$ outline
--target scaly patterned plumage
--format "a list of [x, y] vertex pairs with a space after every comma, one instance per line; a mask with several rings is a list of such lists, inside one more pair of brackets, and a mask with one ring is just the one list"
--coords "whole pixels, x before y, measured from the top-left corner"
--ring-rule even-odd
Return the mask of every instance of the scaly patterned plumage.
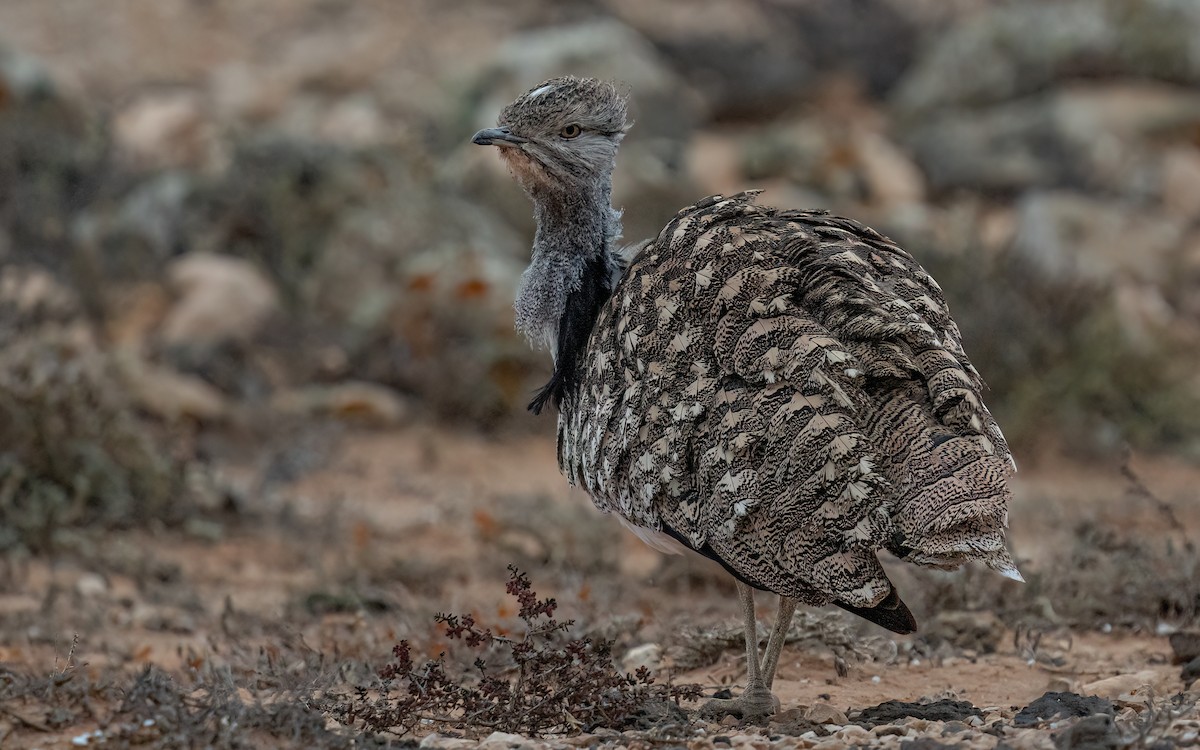
[[754, 586], [817, 605], [836, 600], [858, 607], [874, 607], [892, 590], [874, 553], [883, 547], [915, 562], [949, 567], [973, 558], [1012, 571], [1004, 543], [1009, 455], [1002, 433], [980, 398], [981, 384], [935, 282], [907, 253], [865, 226], [816, 211], [782, 211], [754, 204], [750, 193], [726, 198], [714, 196], [682, 211], [633, 261], [597, 320], [582, 361], [581, 387], [563, 402], [559, 423], [560, 464], [568, 479], [585, 487], [600, 507], [644, 528], [673, 530], [695, 549], [708, 545], [722, 561]]
[[[538, 226], [531, 260], [516, 298], [517, 327], [554, 354], [554, 374], [530, 406], [537, 413], [547, 404], [558, 406], [558, 462], [569, 480], [586, 488], [600, 509], [616, 514], [645, 541], [664, 552], [688, 548], [718, 561], [737, 578], [747, 644], [747, 688], [738, 700], [709, 706], [760, 720], [774, 711], [770, 687], [795, 603], [835, 604], [899, 633], [917, 626], [875, 556], [884, 548], [913, 563], [950, 568], [975, 559], [1019, 580], [1004, 543], [1011, 455], [999, 428], [981, 399], [982, 381], [969, 361], [938, 285], [910, 255], [866, 226], [819, 211], [787, 211], [757, 205], [753, 193], [710, 197], [680, 212], [656, 237], [631, 251], [627, 266], [619, 250], [620, 214], [609, 205], [616, 150], [627, 128], [625, 99], [610, 83], [566, 77], [545, 81], [504, 108], [497, 127], [476, 132], [473, 142], [496, 147], [533, 203]], [[760, 662], [751, 586], [781, 595], [779, 616]]]

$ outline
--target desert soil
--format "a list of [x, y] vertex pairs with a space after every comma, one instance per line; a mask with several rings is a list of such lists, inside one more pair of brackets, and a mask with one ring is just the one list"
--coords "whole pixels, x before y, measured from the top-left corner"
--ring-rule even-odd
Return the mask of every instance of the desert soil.
[[[500, 583], [508, 562], [528, 570], [540, 594], [557, 596], [563, 616], [577, 618], [577, 629], [617, 637], [618, 652], [647, 643], [663, 645], [668, 668], [688, 627], [731, 630], [737, 622], [736, 599], [725, 575], [705, 560], [662, 557], [592, 509], [584, 495], [567, 487], [555, 466], [553, 441], [545, 436], [488, 437], [426, 426], [394, 432], [353, 433], [307, 447], [293, 464], [317, 466], [288, 484], [267, 486], [261, 479], [279, 466], [229, 464], [223, 475], [241, 506], [240, 520], [167, 531], [118, 533], [94, 548], [12, 563], [0, 589], [0, 674], [85, 672], [93, 681], [112, 669], [136, 670], [151, 663], [177, 676], [274, 653], [295, 654], [296, 644], [329, 660], [379, 665], [398, 638], [408, 638], [432, 655], [446, 646], [432, 620], [433, 612], [474, 612], [484, 621], [505, 622], [513, 617]], [[854, 630], [861, 654], [839, 678], [833, 648], [802, 638], [786, 648], [775, 689], [783, 708], [801, 717], [824, 705], [845, 713], [888, 701], [951, 698], [969, 701], [988, 715], [1007, 718], [1049, 689], [1081, 691], [1104, 678], [1133, 674], [1111, 694], [1130, 721], [1137, 718], [1149, 684], [1160, 697], [1183, 690], [1165, 634], [1122, 627], [1074, 631], [1045, 624], [1033, 650], [1017, 622], [1004, 623], [993, 654], [964, 649], [922, 656], [903, 638], [832, 613], [814, 619]], [[1085, 516], [1150, 532], [1161, 524], [1153, 507], [1126, 492], [1116, 467], [1082, 469], [1058, 464], [1024, 470], [1015, 485], [1011, 532], [1017, 555], [1031, 571], [1069, 536], [1071, 525]], [[102, 729], [116, 707], [96, 702], [66, 725], [55, 726], [35, 695], [0, 710], [0, 747], [68, 747], [86, 732]], [[738, 648], [727, 648], [711, 666], [673, 674], [672, 680], [738, 688], [744, 679], [744, 659]], [[1147, 461], [1141, 468], [1162, 498], [1186, 497], [1195, 476], [1185, 467]], [[912, 588], [919, 620], [935, 617]], [[773, 606], [762, 596], [759, 616], [769, 624]], [[793, 742], [842, 742], [836, 737]]]

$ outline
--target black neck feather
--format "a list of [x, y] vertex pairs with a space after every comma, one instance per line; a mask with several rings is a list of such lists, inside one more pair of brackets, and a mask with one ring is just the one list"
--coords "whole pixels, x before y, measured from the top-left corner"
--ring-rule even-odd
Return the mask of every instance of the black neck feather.
[[538, 390], [527, 408], [535, 414], [540, 414], [547, 402], [552, 402], [555, 407], [561, 411], [563, 401], [574, 394], [579, 385], [583, 366], [583, 357], [592, 331], [603, 306], [611, 293], [610, 269], [605, 253], [601, 252], [587, 261], [581, 277], [579, 289], [568, 295], [566, 305], [560, 319], [557, 334], [557, 352], [553, 373], [547, 384]]

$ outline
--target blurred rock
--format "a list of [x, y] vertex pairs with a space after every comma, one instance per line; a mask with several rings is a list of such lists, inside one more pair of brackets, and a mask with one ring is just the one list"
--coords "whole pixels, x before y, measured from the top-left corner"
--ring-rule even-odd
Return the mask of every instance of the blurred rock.
[[258, 329], [279, 307], [278, 295], [272, 283], [247, 260], [201, 252], [194, 252], [174, 262], [168, 270], [170, 282], [179, 299], [167, 314], [158, 333], [160, 339], [168, 345], [189, 348], [203, 348], [215, 346], [227, 341], [244, 341], [250, 339]]
[[1074, 193], [1037, 191], [1028, 194], [1017, 203], [1017, 231], [1013, 247], [1016, 254], [1039, 271], [1043, 278], [1057, 282], [1107, 283], [1115, 279], [1127, 278], [1163, 284], [1169, 281], [1174, 259], [1181, 250], [1185, 227], [1179, 220], [1160, 212], [1118, 201], [1089, 197]]
[[11, 320], [10, 316], [22, 319], [26, 325], [37, 320], [51, 319], [66, 320], [81, 313], [80, 302], [76, 291], [64, 284], [47, 271], [35, 266], [7, 265], [0, 269], [0, 310], [4, 310], [7, 318]]
[[12, 100], [21, 101], [52, 96], [56, 93], [57, 88], [48, 70], [37, 59], [4, 45], [0, 45], [0, 107], [7, 106]]
[[331, 385], [315, 385], [276, 394], [272, 399], [272, 407], [281, 413], [310, 417], [331, 417], [353, 423], [374, 427], [395, 427], [407, 421], [410, 413], [410, 406], [404, 398], [390, 388], [375, 383], [350, 381]]
[[829, 724], [846, 725], [848, 721], [846, 714], [827, 703], [816, 703], [807, 710], [804, 718], [816, 724], [824, 725]]
[[926, 637], [935, 647], [940, 640], [948, 642], [958, 649], [968, 649], [982, 654], [994, 653], [1006, 632], [1006, 628], [996, 615], [990, 611], [951, 611], [938, 613], [925, 629]]
[[1114, 750], [1125, 747], [1126, 743], [1121, 733], [1116, 727], [1112, 717], [1106, 714], [1084, 717], [1054, 737], [1055, 750]]
[[1200, 148], [1192, 147], [1176, 147], [1165, 152], [1163, 156], [1162, 179], [1162, 195], [1164, 207], [1166, 211], [1182, 219], [1194, 221], [1200, 219]]
[[857, 159], [868, 193], [874, 203], [886, 206], [923, 202], [925, 192], [923, 176], [911, 159], [895, 145], [877, 133], [864, 130], [855, 133], [854, 142]]
[[221, 392], [198, 377], [177, 372], [169, 368], [147, 362], [132, 356], [120, 360], [121, 372], [127, 383], [132, 397], [141, 408], [158, 418], [171, 422], [185, 418], [203, 422], [215, 422], [224, 420], [230, 414], [230, 405]]
[[1173, 653], [1173, 663], [1178, 664], [1185, 663], [1200, 657], [1200, 631], [1190, 630], [1173, 633], [1169, 636], [1168, 641]]
[[494, 731], [479, 742], [478, 747], [482, 750], [509, 750], [513, 748], [532, 748], [537, 746], [533, 741], [523, 736], [515, 734], [498, 731]]
[[2, 242], [6, 247], [6, 260], [31, 261], [62, 272], [71, 265], [70, 228], [75, 212], [93, 201], [104, 178], [109, 176], [106, 133], [76, 100], [62, 94], [40, 62], [0, 45], [0, 221]]
[[1145, 670], [1139, 672], [1114, 676], [1089, 683], [1082, 686], [1081, 690], [1083, 694], [1099, 696], [1103, 698], [1115, 699], [1122, 695], [1154, 690], [1165, 682], [1165, 675], [1161, 675], [1153, 670]]
[[107, 581], [104, 577], [97, 573], [88, 572], [81, 575], [75, 582], [75, 592], [84, 598], [94, 598], [102, 595], [108, 591], [109, 586]]
[[142, 95], [116, 113], [113, 122], [114, 138], [119, 157], [135, 168], [148, 170], [178, 167], [204, 168], [218, 162], [220, 147], [215, 124], [208, 114], [206, 104], [199, 93], [185, 90], [151, 92]]
[[359, 148], [375, 145], [385, 140], [390, 130], [378, 106], [370, 96], [358, 95], [342, 99], [328, 109], [317, 130], [318, 135], [330, 141], [346, 147]]
[[188, 235], [187, 218], [196, 190], [196, 177], [185, 170], [170, 170], [153, 175], [135, 184], [121, 200], [115, 211], [110, 214], [103, 212], [95, 219], [106, 223], [103, 245], [110, 250], [104, 256], [109, 272], [119, 276], [141, 277], [159, 268], [163, 262], [187, 248], [192, 240]]
[[639, 0], [609, 0], [609, 5], [627, 22], [647, 37], [676, 70], [685, 71], [713, 115], [719, 117], [776, 114], [794, 104], [814, 75], [812, 65], [802, 57], [796, 38], [772, 33], [772, 21], [765, 7], [754, 3], [728, 3], [721, 0], [699, 0], [685, 5], [667, 2], [643, 2]]
[[903, 142], [910, 148], [935, 189], [1018, 190], [1034, 187], [1065, 186], [1103, 190], [1138, 197], [1160, 193], [1156, 142], [1200, 120], [1200, 93], [1159, 84], [1111, 84], [1066, 87], [1033, 97], [978, 110], [954, 110], [917, 119], [904, 130]]
[[704, 97], [715, 116], [732, 119], [775, 115], [803, 102], [814, 84], [831, 75], [848, 77], [875, 96], [888, 91], [911, 63], [916, 49], [917, 26], [889, 0], [849, 0], [834, 3], [779, 0], [739, 3], [705, 0], [684, 4], [638, 0], [607, 0], [620, 17], [646, 35]]
[[1200, 680], [1200, 656], [1197, 656], [1182, 667], [1180, 674], [1180, 679], [1184, 684], [1186, 690], [1190, 690], [1192, 685], [1198, 680]]
[[1085, 717], [1100, 714], [1111, 716], [1114, 711], [1111, 702], [1105, 698], [1064, 692], [1047, 692], [1020, 710], [1013, 719], [1013, 724], [1017, 727], [1032, 727], [1048, 721], [1069, 719], [1075, 717]]
[[1037, 0], [993, 6], [969, 18], [938, 39], [898, 86], [893, 101], [899, 111], [910, 118], [943, 108], [980, 106], [1044, 90], [1059, 81], [1075, 78], [1118, 77], [1141, 77], [1188, 85], [1200, 84], [1200, 55], [1195, 54], [1195, 39], [1200, 37], [1200, 4], [1185, 0], [1070, 0], [1048, 3]]
[[635, 647], [626, 652], [621, 663], [621, 668], [624, 673], [635, 674], [639, 668], [645, 667], [652, 672], [657, 671], [661, 665], [662, 657], [662, 648], [659, 644], [649, 643]]

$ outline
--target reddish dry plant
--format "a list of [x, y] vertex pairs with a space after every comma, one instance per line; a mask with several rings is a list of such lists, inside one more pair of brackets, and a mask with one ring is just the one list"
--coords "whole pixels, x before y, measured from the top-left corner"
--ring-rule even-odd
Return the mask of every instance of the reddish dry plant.
[[539, 599], [525, 574], [510, 566], [506, 592], [518, 599], [519, 617], [526, 625], [522, 638], [508, 637], [479, 626], [471, 615], [437, 615], [435, 620], [445, 626], [446, 636], [478, 651], [497, 646], [510, 655], [511, 665], [495, 671], [480, 657], [474, 660], [475, 673], [454, 677], [447, 673], [445, 654], [422, 664], [414, 663], [410, 643], [402, 640], [392, 650], [392, 660], [379, 671], [379, 683], [356, 688], [354, 697], [345, 697], [332, 706], [332, 715], [347, 726], [361, 725], [367, 732], [405, 735], [420, 727], [452, 726], [465, 730], [503, 731], [533, 735], [587, 731], [597, 727], [623, 728], [631, 724], [649, 703], [699, 699], [700, 685], [658, 684], [644, 666], [632, 674], [621, 674], [612, 663], [612, 642], [573, 639], [560, 643], [574, 621], [560, 621], [552, 617], [558, 605], [553, 598]]

